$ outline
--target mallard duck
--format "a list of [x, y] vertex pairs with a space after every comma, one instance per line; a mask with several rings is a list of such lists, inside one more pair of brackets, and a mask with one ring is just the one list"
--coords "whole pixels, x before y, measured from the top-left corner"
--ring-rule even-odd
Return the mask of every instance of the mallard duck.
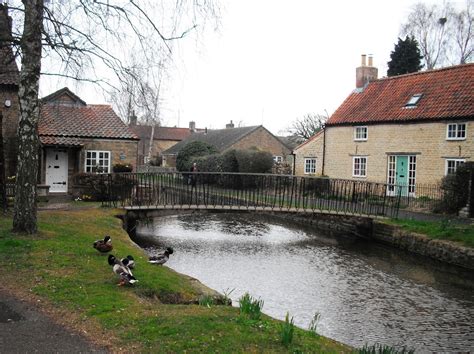
[[166, 250], [160, 253], [153, 255], [149, 257], [149, 263], [154, 264], [162, 265], [168, 261], [170, 253], [171, 254], [173, 254], [173, 250], [171, 247], [167, 247]]
[[109, 255], [108, 260], [109, 265], [113, 266], [113, 272], [118, 275], [120, 276], [120, 281], [118, 285], [120, 286], [128, 284], [132, 285], [138, 281], [133, 275], [130, 269], [125, 265], [118, 259], [113, 255], [111, 255], [113, 254]]
[[93, 243], [93, 247], [99, 251], [99, 252], [104, 253], [110, 252], [113, 248], [111, 238], [109, 235], [107, 235], [101, 240], [97, 240]]
[[133, 256], [129, 255], [125, 258], [123, 258], [122, 257], [121, 262], [130, 269], [134, 269], [135, 267], [135, 262]]

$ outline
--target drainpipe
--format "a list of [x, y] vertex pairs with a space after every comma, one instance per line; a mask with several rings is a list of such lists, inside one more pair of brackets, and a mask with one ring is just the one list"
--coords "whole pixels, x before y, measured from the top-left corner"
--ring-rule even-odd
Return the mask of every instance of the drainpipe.
[[326, 127], [324, 124], [322, 128], [323, 130], [323, 148], [322, 165], [322, 174], [324, 177], [325, 173], [325, 160], [326, 142]]

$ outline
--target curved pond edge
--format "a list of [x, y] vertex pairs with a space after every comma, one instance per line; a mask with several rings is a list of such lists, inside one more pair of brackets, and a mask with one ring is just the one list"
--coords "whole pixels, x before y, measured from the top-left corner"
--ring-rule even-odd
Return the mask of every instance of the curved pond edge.
[[[292, 212], [266, 212], [259, 213], [293, 224], [297, 224], [304, 227], [309, 227], [324, 231], [332, 235], [354, 238], [361, 238], [381, 243], [416, 254], [424, 256], [446, 263], [474, 270], [474, 249], [466, 247], [451, 241], [431, 239], [425, 235], [404, 230], [400, 226], [384, 223], [383, 219], [374, 219], [366, 217], [319, 213], [315, 214], [309, 213], [305, 214]], [[122, 218], [124, 228], [133, 240], [137, 221], [150, 218], [164, 216], [208, 212], [203, 210], [198, 211], [186, 210], [149, 210], [145, 211], [128, 211]], [[225, 212], [243, 212], [239, 211], [226, 210]]]

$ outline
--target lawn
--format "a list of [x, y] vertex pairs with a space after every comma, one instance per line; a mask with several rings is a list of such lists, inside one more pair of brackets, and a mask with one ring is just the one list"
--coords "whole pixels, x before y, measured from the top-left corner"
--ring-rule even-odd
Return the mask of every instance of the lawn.
[[439, 221], [421, 221], [401, 219], [394, 219], [390, 221], [390, 223], [397, 225], [408, 231], [419, 233], [423, 234], [433, 239], [447, 240], [456, 242], [468, 247], [474, 247], [474, 225], [470, 224], [462, 224], [456, 223], [447, 219]]
[[[20, 295], [41, 301], [63, 323], [68, 323], [102, 346], [106, 345], [112, 351], [157, 352], [330, 352], [350, 352], [351, 348], [324, 337], [296, 328], [292, 342], [287, 349], [281, 342], [282, 322], [264, 315], [258, 320], [239, 314], [239, 309], [220, 305], [201, 306], [195, 303], [202, 293], [187, 277], [177, 273], [166, 267], [154, 266], [148, 263], [145, 255], [129, 238], [121, 226], [121, 221], [114, 216], [120, 211], [101, 207], [84, 208], [83, 204], [78, 204], [80, 208], [65, 211], [55, 210], [41, 211], [38, 216], [40, 233], [35, 236], [13, 235], [10, 231], [12, 223], [11, 215], [0, 215], [0, 256], [2, 260], [2, 284]], [[118, 280], [107, 263], [107, 256], [100, 254], [92, 247], [92, 242], [109, 234], [112, 238], [114, 247], [113, 254], [120, 257], [132, 254], [138, 264], [134, 275], [140, 280], [135, 287], [117, 287]]]

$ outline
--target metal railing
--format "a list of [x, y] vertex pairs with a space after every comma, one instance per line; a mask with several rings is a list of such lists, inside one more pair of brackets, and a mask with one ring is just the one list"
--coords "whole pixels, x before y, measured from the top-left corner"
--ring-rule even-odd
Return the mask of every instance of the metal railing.
[[239, 209], [281, 211], [332, 212], [343, 214], [397, 217], [400, 201], [400, 194], [390, 197], [387, 184], [338, 179], [262, 174], [187, 172], [175, 172], [173, 173], [121, 173], [102, 175], [103, 185], [104, 205], [143, 208], [156, 208], [160, 207], [179, 208]]

